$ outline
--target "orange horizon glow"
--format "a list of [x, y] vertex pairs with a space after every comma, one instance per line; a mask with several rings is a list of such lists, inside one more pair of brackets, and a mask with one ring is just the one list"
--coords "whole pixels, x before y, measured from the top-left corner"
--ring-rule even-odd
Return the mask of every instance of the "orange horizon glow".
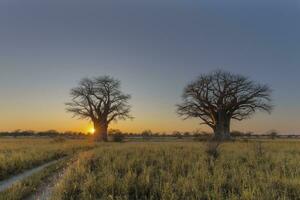
[[[16, 112], [20, 110], [6, 112], [10, 115], [2, 115], [6, 117], [0, 117], [0, 131], [30, 130], [39, 131], [56, 130], [60, 132], [74, 131], [76, 132], [89, 133], [93, 132], [93, 125], [91, 122], [84, 120], [78, 120], [69, 116], [69, 114], [64, 112], [63, 106], [56, 108], [54, 108], [46, 112], [40, 109], [29, 109], [28, 112]], [[184, 121], [174, 114], [172, 113], [163, 114], [154, 112], [135, 111], [132, 115], [136, 117], [132, 120], [120, 121], [116, 123], [111, 123], [108, 129], [118, 129], [123, 132], [132, 133], [139, 133], [145, 130], [152, 130], [152, 132], [169, 133], [176, 131], [184, 132], [187, 131], [192, 132], [196, 130], [212, 132], [210, 128], [204, 125], [199, 125], [200, 121], [196, 119], [186, 120]], [[232, 130], [242, 131], [246, 132], [250, 131], [258, 133], [264, 133], [272, 129], [282, 133], [298, 133], [299, 128], [299, 124], [292, 120], [284, 121], [281, 116], [282, 110], [277, 110], [272, 115], [258, 114], [251, 119], [240, 122], [233, 121]], [[295, 116], [290, 119], [297, 119]], [[3, 112], [5, 113], [5, 107]]]

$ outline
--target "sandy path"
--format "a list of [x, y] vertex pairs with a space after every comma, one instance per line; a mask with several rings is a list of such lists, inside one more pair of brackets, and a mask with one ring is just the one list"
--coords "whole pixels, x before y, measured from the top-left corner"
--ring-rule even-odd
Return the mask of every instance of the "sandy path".
[[24, 172], [15, 176], [12, 177], [6, 180], [0, 181], [0, 192], [2, 192], [8, 189], [14, 184], [19, 181], [21, 181], [28, 177], [29, 177], [34, 174], [53, 164], [54, 164], [61, 160], [56, 160], [49, 162], [40, 166]]
[[43, 183], [39, 186], [37, 191], [33, 194], [26, 198], [25, 200], [47, 200], [51, 199], [52, 194], [54, 189], [56, 185], [62, 177], [64, 177], [66, 173], [70, 166], [74, 164], [78, 159], [73, 157], [73, 158], [69, 160], [65, 166], [60, 170], [52, 175], [47, 181]]

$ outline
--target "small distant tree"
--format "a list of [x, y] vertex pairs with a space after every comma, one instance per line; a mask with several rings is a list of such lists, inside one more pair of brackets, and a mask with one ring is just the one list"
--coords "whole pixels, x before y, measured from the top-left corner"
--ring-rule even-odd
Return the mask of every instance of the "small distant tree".
[[190, 132], [184, 132], [184, 136], [187, 137], [189, 137], [191, 135]]
[[245, 136], [250, 137], [255, 133], [251, 132], [247, 132], [246, 131]]
[[279, 134], [278, 133], [276, 130], [273, 130], [269, 131], [268, 135], [273, 139], [277, 138]]
[[174, 136], [178, 138], [178, 139], [182, 139], [183, 138], [183, 134], [182, 136], [181, 132], [177, 131], [175, 131], [171, 134]]
[[144, 138], [148, 138], [152, 136], [153, 134], [154, 133], [150, 130], [144, 130], [141, 134], [142, 137]]
[[125, 138], [125, 134], [123, 134], [120, 130], [116, 129], [111, 129], [110, 131], [109, 129], [109, 134], [112, 139], [113, 142], [123, 142]]
[[207, 125], [213, 129], [215, 138], [222, 139], [226, 139], [230, 137], [230, 125], [232, 119], [241, 121], [248, 118], [257, 111], [262, 111], [271, 112], [272, 108], [271, 101], [271, 89], [266, 85], [261, 85], [250, 80], [244, 76], [219, 70], [211, 73], [202, 75], [196, 80], [189, 84], [184, 90], [182, 98], [183, 102], [177, 106], [177, 111], [179, 115], [184, 117], [184, 119], [191, 118], [199, 118]]
[[246, 134], [240, 131], [233, 131], [229, 134], [231, 134], [231, 136], [236, 137], [240, 137], [245, 135]]
[[126, 119], [131, 118], [130, 112], [131, 108], [128, 102], [131, 96], [123, 93], [120, 89], [120, 81], [108, 76], [102, 76], [95, 78], [91, 79], [87, 78], [81, 80], [78, 87], [72, 89], [70, 94], [73, 101], [66, 103], [67, 111], [73, 113], [74, 117], [77, 117], [81, 119], [88, 119], [93, 122], [95, 131], [94, 135], [96, 141], [107, 141], [107, 132], [109, 124], [113, 121], [122, 120]]

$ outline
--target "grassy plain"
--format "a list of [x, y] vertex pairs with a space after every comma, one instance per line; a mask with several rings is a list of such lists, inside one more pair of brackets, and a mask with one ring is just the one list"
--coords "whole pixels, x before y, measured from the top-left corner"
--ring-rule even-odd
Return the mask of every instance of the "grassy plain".
[[65, 200], [76, 199], [115, 199], [120, 200], [133, 199], [137, 200], [150, 199], [155, 200], [160, 199], [167, 200], [226, 199], [260, 200], [277, 199], [300, 199], [300, 141], [278, 141], [264, 140], [266, 141], [237, 142], [221, 144], [217, 158], [209, 154], [205, 143], [195, 142], [134, 143], [114, 144], [104, 144], [92, 152], [82, 154], [77, 162], [69, 168], [66, 174], [57, 185], [53, 195], [53, 199]]
[[[215, 155], [211, 152], [206, 142], [179, 141], [165, 142], [136, 142], [114, 143], [101, 143], [94, 149], [80, 153], [73, 162], [63, 163], [49, 168], [15, 186], [2, 195], [7, 199], [23, 199], [25, 194], [29, 195], [48, 177], [55, 171], [66, 168], [64, 174], [54, 187], [51, 198], [55, 200], [76, 200], [82, 199], [89, 200], [100, 199], [107, 200], [111, 199], [120, 200], [181, 200], [240, 199], [247, 200], [300, 199], [300, 140], [254, 140], [252, 141], [239, 141], [222, 143]], [[78, 148], [86, 148], [92, 145], [87, 140], [69, 140], [61, 142], [50, 139], [0, 139], [0, 155], [2, 155], [0, 166], [5, 166], [4, 162], [17, 169], [23, 170], [38, 163], [53, 159], [58, 155], [68, 154]], [[22, 195], [17, 195], [17, 191], [24, 191]], [[4, 156], [8, 151], [10, 156]]]
[[49, 161], [58, 159], [71, 154], [81, 149], [92, 148], [93, 144], [86, 140], [72, 140], [56, 139], [24, 138], [0, 138], [0, 181], [26, 170], [42, 164]]

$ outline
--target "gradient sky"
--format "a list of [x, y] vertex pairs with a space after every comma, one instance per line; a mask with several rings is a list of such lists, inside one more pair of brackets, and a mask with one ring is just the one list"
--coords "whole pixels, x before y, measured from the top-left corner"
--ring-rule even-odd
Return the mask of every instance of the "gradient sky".
[[121, 80], [123, 91], [132, 94], [132, 101], [134, 120], [113, 124], [112, 128], [135, 132], [147, 129], [164, 132], [201, 129], [210, 130], [204, 126], [199, 126], [199, 120], [182, 121], [175, 113], [175, 104], [180, 102], [180, 97], [184, 86], [199, 75], [217, 69], [223, 69], [246, 75], [259, 82], [271, 85], [274, 91], [273, 97], [276, 107], [272, 115], [264, 114], [257, 114], [252, 119], [232, 124], [235, 130], [263, 132], [274, 129], [284, 133], [300, 133], [300, 0], [218, 0], [83, 0], [0, 0], [0, 130], [30, 129], [37, 130], [56, 129], [62, 131], [70, 130], [87, 131], [90, 122], [72, 119], [70, 114], [66, 113], [64, 103], [69, 100], [69, 90], [76, 85], [81, 78], [102, 75], [110, 75]]

